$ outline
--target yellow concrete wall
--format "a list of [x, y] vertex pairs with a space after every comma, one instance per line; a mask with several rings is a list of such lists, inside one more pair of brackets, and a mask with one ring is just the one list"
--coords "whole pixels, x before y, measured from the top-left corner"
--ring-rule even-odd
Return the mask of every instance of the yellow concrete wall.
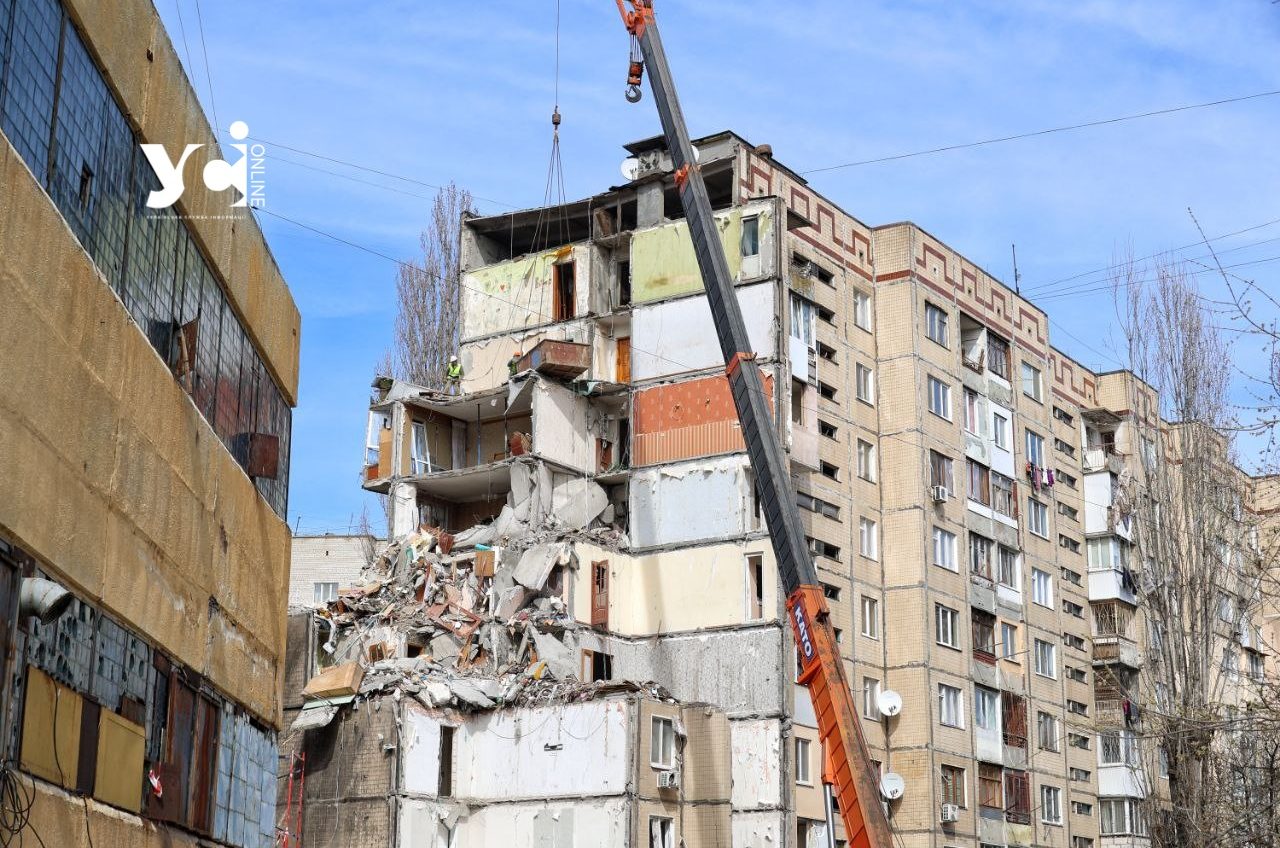
[[[16, 490], [0, 501], [0, 529], [46, 563], [52, 571], [272, 724], [278, 724], [289, 555], [289, 529], [260, 496], [130, 317], [7, 141], [0, 150], [0, 308], [0, 473]], [[296, 349], [278, 358], [296, 364]]]

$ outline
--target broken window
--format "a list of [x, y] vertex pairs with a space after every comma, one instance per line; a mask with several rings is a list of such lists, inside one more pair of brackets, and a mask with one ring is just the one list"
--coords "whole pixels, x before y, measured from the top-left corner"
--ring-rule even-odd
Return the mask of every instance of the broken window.
[[671, 718], [659, 716], [653, 716], [651, 722], [651, 746], [650, 763], [654, 768], [669, 769], [673, 768], [675, 761], [675, 732], [674, 723]]
[[1004, 771], [1005, 806], [1006, 818], [1010, 823], [1029, 824], [1031, 811], [1030, 804], [1030, 787], [1028, 775], [1023, 771]]
[[790, 404], [791, 422], [796, 425], [804, 426], [804, 396], [807, 386], [802, 382], [793, 378], [792, 383], [792, 388], [790, 396]]
[[440, 731], [439, 768], [437, 795], [442, 798], [452, 797], [453, 749], [455, 727], [442, 725]]
[[990, 372], [1006, 381], [1010, 379], [1010, 368], [1009, 343], [1000, 337], [988, 332], [987, 349], [987, 368]]
[[600, 651], [584, 650], [582, 652], [582, 678], [587, 681], [594, 682], [608, 681], [612, 679], [612, 655]]
[[615, 264], [615, 268], [619, 297], [619, 306], [625, 306], [630, 305], [632, 296], [631, 287], [631, 270], [629, 261], [620, 261]]
[[650, 834], [649, 848], [674, 848], [674, 828], [672, 819], [667, 817], [649, 816]]
[[431, 466], [426, 424], [425, 422], [415, 421], [411, 424], [412, 435], [411, 444], [411, 466], [410, 473], [415, 475], [429, 473]]
[[553, 265], [553, 320], [560, 321], [571, 319], [575, 317], [576, 295], [575, 270], [575, 262], [569, 261]]
[[746, 558], [746, 565], [748, 589], [748, 602], [747, 619], [756, 620], [763, 617], [763, 556], [759, 554], [748, 554]]
[[338, 589], [338, 584], [335, 582], [315, 582], [313, 585], [313, 602], [317, 605], [325, 604], [337, 599]]

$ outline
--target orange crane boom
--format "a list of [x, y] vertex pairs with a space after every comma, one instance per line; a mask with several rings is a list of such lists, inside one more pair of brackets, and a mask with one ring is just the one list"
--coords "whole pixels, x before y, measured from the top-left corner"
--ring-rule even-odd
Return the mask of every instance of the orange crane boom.
[[627, 100], [638, 102], [645, 66], [674, 167], [675, 177], [715, 327], [781, 579], [787, 595], [787, 608], [801, 663], [799, 682], [807, 687], [814, 706], [834, 792], [845, 827], [848, 844], [854, 848], [892, 848], [889, 825], [879, 798], [878, 780], [863, 735], [852, 692], [836, 644], [827, 604], [807, 545], [783, 451], [772, 425], [763, 378], [754, 358], [705, 185], [699, 171], [654, 16], [652, 0], [615, 0], [633, 44], [627, 80]]

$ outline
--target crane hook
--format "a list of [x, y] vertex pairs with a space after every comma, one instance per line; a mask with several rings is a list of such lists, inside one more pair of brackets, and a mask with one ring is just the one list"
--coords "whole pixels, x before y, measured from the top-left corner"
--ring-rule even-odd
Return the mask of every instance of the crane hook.
[[643, 96], [641, 89], [638, 85], [630, 85], [626, 88], [625, 97], [628, 102], [633, 103], [640, 102]]
[[[644, 62], [634, 55], [629, 64], [625, 96], [628, 102], [633, 103], [639, 102], [642, 98], [641, 84], [643, 75]], [[633, 44], [633, 55], [635, 50]]]

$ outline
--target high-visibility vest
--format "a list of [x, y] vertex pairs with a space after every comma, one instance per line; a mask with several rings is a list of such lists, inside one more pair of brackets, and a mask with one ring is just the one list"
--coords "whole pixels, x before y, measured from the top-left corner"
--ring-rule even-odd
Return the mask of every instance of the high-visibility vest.
[[460, 363], [454, 362], [448, 365], [446, 375], [449, 379], [460, 379], [463, 373], [462, 367]]

